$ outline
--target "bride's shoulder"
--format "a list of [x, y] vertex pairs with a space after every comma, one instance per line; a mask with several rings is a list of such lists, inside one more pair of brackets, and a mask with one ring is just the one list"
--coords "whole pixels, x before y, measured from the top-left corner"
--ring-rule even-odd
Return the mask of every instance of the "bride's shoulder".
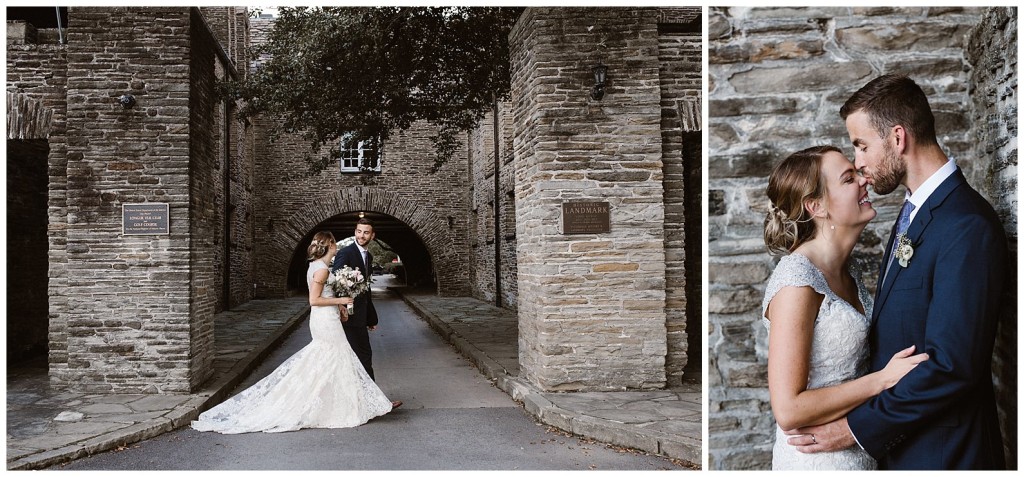
[[827, 285], [823, 276], [808, 258], [798, 253], [792, 253], [781, 258], [773, 271], [766, 287], [766, 301], [783, 288], [790, 286], [797, 287], [809, 287], [819, 294], [827, 294]]
[[792, 253], [781, 257], [778, 263], [772, 273], [772, 279], [777, 276], [798, 275], [810, 275], [814, 273], [815, 268], [808, 258], [803, 255], [796, 253]]

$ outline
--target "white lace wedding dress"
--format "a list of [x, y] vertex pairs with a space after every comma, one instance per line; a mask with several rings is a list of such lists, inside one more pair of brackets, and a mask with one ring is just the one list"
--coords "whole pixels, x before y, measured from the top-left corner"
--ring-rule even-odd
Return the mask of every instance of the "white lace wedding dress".
[[[193, 429], [228, 434], [251, 432], [281, 432], [309, 428], [344, 428], [357, 426], [391, 411], [391, 402], [367, 374], [345, 337], [337, 306], [311, 306], [310, 322], [312, 342], [293, 355], [270, 374], [252, 386], [200, 415], [192, 424]], [[307, 284], [311, 284], [313, 274], [316, 270], [329, 268], [323, 262], [314, 259], [307, 272]], [[332, 297], [330, 289], [326, 287], [322, 296]]]
[[[871, 298], [855, 273], [854, 277], [857, 284], [859, 298], [868, 315], [862, 314], [853, 306], [834, 293], [829, 287], [823, 274], [803, 255], [791, 254], [781, 258], [767, 285], [762, 307], [762, 321], [770, 332], [770, 322], [764, 315], [769, 303], [778, 291], [787, 286], [809, 286], [824, 297], [815, 322], [808, 380], [808, 390], [837, 385], [864, 375], [868, 368], [868, 347], [867, 338], [870, 324]], [[772, 470], [830, 469], [843, 470], [872, 470], [876, 468], [875, 460], [857, 445], [840, 451], [814, 454], [802, 454], [786, 442], [787, 437], [780, 428], [776, 427], [776, 438], [773, 450]]]

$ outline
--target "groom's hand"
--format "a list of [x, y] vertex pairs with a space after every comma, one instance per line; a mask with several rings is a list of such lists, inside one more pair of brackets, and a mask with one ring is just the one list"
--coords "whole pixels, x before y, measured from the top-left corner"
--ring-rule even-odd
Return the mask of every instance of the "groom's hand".
[[804, 427], [784, 432], [792, 437], [787, 438], [788, 443], [793, 446], [801, 453], [812, 453], [836, 451], [850, 447], [857, 444], [849, 427], [846, 417], [822, 425]]

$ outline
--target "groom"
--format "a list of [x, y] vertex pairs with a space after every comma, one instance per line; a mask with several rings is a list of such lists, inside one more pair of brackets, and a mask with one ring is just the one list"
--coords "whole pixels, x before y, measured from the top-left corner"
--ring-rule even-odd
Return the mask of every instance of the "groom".
[[[372, 293], [368, 291], [355, 298], [354, 303], [354, 312], [343, 324], [347, 340], [371, 379], [375, 379], [372, 364], [372, 351], [369, 338], [369, 331], [376, 330], [378, 323], [378, 316], [372, 300]], [[366, 247], [375, 237], [373, 223], [369, 219], [361, 218], [357, 221], [353, 243], [337, 252], [331, 268], [332, 273], [346, 266], [361, 271], [367, 281], [371, 278], [373, 259]], [[402, 401], [392, 401], [392, 406], [396, 408], [402, 405]]]
[[880, 469], [1003, 469], [1004, 457], [991, 378], [991, 361], [1008, 258], [1005, 232], [991, 205], [968, 184], [959, 168], [942, 151], [936, 142], [933, 116], [924, 93], [910, 78], [887, 74], [871, 81], [849, 98], [840, 110], [855, 148], [855, 165], [878, 194], [889, 194], [901, 184], [906, 187], [906, 201], [890, 237], [880, 269], [869, 338], [872, 371], [881, 369], [896, 352], [911, 345], [930, 356], [894, 386], [851, 411], [846, 417], [827, 424], [794, 430], [789, 442], [805, 453], [832, 451], [858, 444], [878, 461]]

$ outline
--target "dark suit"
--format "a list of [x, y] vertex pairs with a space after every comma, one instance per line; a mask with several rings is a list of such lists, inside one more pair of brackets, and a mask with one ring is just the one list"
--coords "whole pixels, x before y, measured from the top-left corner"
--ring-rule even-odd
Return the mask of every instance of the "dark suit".
[[[372, 366], [372, 352], [367, 327], [378, 325], [378, 316], [372, 301], [371, 292], [366, 292], [355, 298], [354, 305], [354, 311], [343, 324], [348, 341], [370, 377], [374, 378]], [[331, 268], [332, 272], [346, 266], [361, 270], [365, 278], [370, 279], [372, 270], [367, 269], [356, 243], [354, 243], [338, 251], [335, 257]], [[367, 252], [368, 257], [367, 263], [372, 264], [372, 256]]]
[[[907, 232], [915, 250], [906, 269], [894, 260], [876, 295], [869, 338], [872, 372], [883, 368], [895, 352], [914, 344], [917, 352], [927, 352], [930, 359], [920, 364], [896, 385], [851, 411], [847, 421], [858, 441], [878, 462], [881, 469], [1001, 469], [1005, 465], [991, 377], [991, 360], [1007, 269], [1007, 243], [1003, 228], [991, 205], [967, 183], [959, 168], [935, 190], [918, 211]], [[894, 237], [890, 238], [882, 264], [888, 263]]]

